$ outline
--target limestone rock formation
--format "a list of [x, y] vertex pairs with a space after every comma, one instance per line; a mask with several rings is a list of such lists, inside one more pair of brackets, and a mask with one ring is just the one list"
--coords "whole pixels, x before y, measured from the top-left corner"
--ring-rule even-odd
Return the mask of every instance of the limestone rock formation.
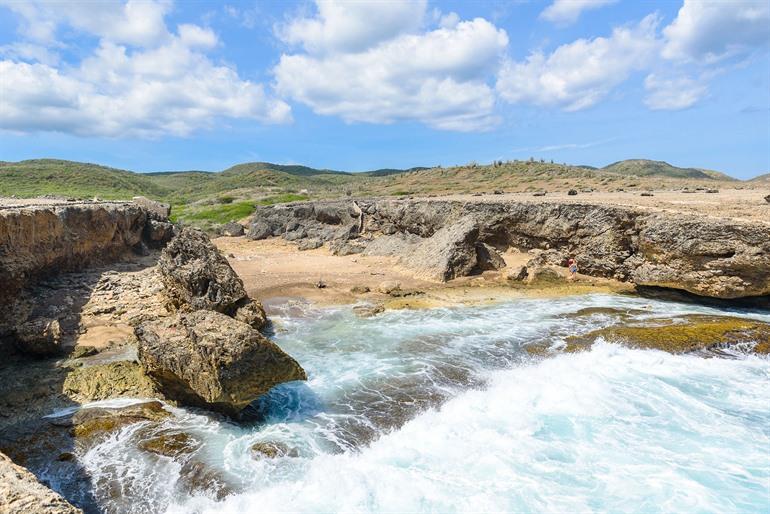
[[[159, 215], [150, 214], [147, 208], [135, 203], [105, 202], [93, 202], [75, 203], [63, 202], [40, 205], [19, 206], [0, 210], [0, 276], [2, 280], [0, 291], [0, 308], [7, 314], [14, 310], [22, 290], [32, 286], [44, 277], [70, 271], [77, 271], [103, 264], [115, 262], [146, 249], [144, 245], [161, 246], [169, 236], [167, 219], [157, 219]], [[0, 315], [0, 336], [11, 335], [26, 318], [15, 313], [7, 315]], [[155, 219], [152, 229], [148, 224], [150, 219]], [[149, 239], [148, 233], [154, 234]]]
[[190, 228], [185, 228], [164, 248], [158, 263], [158, 268], [165, 287], [164, 293], [168, 299], [170, 308], [183, 311], [210, 310], [232, 316], [256, 328], [261, 328], [266, 322], [266, 316], [260, 303], [249, 298], [242, 282], [225, 258], [203, 232]]
[[137, 327], [136, 334], [139, 340], [139, 357], [146, 374], [152, 378], [166, 397], [191, 405], [201, 406], [235, 417], [244, 407], [279, 383], [306, 379], [305, 373], [299, 364], [277, 346], [248, 325], [217, 312], [206, 310], [200, 310], [190, 313], [182, 313], [157, 323]]
[[67, 397], [80, 402], [98, 401], [111, 398], [126, 397], [160, 397], [159, 393], [154, 384], [144, 373], [140, 364], [132, 361], [118, 361], [110, 363], [77, 368], [67, 375], [62, 386], [62, 391]]
[[0, 453], [0, 512], [7, 514], [82, 514], [81, 510], [73, 506], [59, 495], [39, 482], [35, 476], [24, 468], [15, 464], [4, 454]]
[[567, 258], [576, 257], [582, 274], [631, 282], [643, 286], [656, 286], [678, 289], [699, 295], [726, 299], [770, 295], [770, 224], [675, 213], [655, 212], [629, 207], [584, 203], [531, 202], [511, 200], [472, 202], [426, 199], [375, 199], [356, 201], [323, 201], [258, 208], [249, 231], [262, 237], [278, 235], [301, 244], [308, 239], [317, 239], [340, 251], [399, 257], [401, 263], [428, 279], [447, 280], [499, 268], [503, 263], [497, 251], [513, 247], [519, 250], [542, 252], [533, 266], [563, 266]]

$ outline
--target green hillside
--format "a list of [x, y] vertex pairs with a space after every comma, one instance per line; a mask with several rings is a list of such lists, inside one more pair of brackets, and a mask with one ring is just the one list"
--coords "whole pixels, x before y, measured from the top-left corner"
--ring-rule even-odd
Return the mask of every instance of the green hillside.
[[13, 163], [9, 162], [0, 162], [0, 196], [8, 196], [29, 197], [47, 195], [65, 196], [79, 198], [91, 198], [95, 196], [105, 199], [124, 199], [139, 195], [151, 197], [165, 197], [171, 191], [148, 176], [124, 170], [115, 169], [94, 164], [52, 159], [36, 159]]
[[709, 179], [730, 180], [731, 178], [721, 173], [712, 171], [693, 168], [680, 168], [663, 161], [657, 161], [642, 159], [630, 159], [613, 163], [601, 169], [601, 171], [629, 176], [645, 177], [652, 176], [659, 176], [673, 178], [696, 179]]
[[301, 177], [305, 177], [321, 175], [350, 175], [350, 173], [341, 171], [321, 169], [317, 169], [300, 165], [282, 165], [263, 162], [252, 162], [250, 163], [244, 163], [233, 166], [221, 172], [225, 176], [239, 175], [262, 171], [273, 171]]
[[749, 182], [753, 183], [757, 183], [761, 185], [765, 185], [770, 186], [770, 173], [762, 175], [761, 175], [754, 178]]

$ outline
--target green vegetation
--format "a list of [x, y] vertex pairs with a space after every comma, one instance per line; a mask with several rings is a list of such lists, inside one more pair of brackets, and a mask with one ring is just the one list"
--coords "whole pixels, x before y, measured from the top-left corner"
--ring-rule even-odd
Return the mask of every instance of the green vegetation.
[[266, 205], [272, 205], [282, 203], [287, 203], [307, 200], [310, 198], [306, 195], [302, 194], [297, 194], [288, 193], [269, 197], [257, 201], [257, 205], [265, 206]]
[[660, 176], [674, 178], [733, 180], [732, 178], [722, 173], [714, 171], [692, 168], [679, 168], [663, 161], [656, 161], [641, 159], [630, 159], [611, 164], [601, 169], [605, 172], [637, 177], [650, 176]]
[[175, 217], [177, 221], [207, 221], [217, 223], [226, 223], [235, 220], [239, 220], [249, 216], [256, 210], [256, 203], [252, 201], [244, 201], [240, 202], [227, 204], [221, 204], [207, 208], [191, 210], [184, 208], [180, 208], [176, 210]]

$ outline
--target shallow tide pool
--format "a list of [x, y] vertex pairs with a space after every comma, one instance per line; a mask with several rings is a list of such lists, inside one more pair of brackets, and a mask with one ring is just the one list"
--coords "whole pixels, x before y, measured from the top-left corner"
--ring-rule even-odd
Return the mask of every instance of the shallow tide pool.
[[[302, 363], [310, 380], [278, 386], [255, 406], [260, 420], [238, 425], [200, 411], [171, 408], [175, 416], [152, 430], [159, 432], [186, 432], [202, 443], [196, 452], [180, 461], [142, 451], [137, 446], [148, 428], [135, 424], [76, 457], [91, 477], [90, 493], [101, 511], [137, 513], [350, 512], [770, 512], [770, 360], [754, 356], [707, 358], [634, 350], [600, 342], [589, 351], [546, 358], [533, 356], [526, 347], [559, 346], [569, 336], [624, 321], [614, 314], [570, 315], [589, 306], [631, 310], [633, 319], [691, 313], [716, 313], [747, 316], [770, 321], [770, 315], [736, 311], [731, 313], [698, 306], [611, 295], [592, 295], [555, 299], [526, 299], [487, 306], [413, 311], [390, 311], [372, 318], [358, 319], [349, 307], [328, 309], [293, 307], [274, 313], [276, 343]], [[250, 447], [259, 442], [280, 443], [292, 456], [255, 459]], [[198, 463], [200, 487], [190, 494], [188, 460]]]

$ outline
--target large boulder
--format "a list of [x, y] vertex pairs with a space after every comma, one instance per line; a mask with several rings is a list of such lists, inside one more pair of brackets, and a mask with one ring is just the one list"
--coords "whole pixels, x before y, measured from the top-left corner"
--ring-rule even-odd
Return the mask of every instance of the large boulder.
[[167, 204], [151, 200], [143, 196], [137, 196], [132, 199], [132, 202], [144, 209], [150, 219], [158, 221], [167, 221], [171, 212], [171, 208], [169, 204]]
[[248, 325], [214, 311], [201, 310], [190, 313], [181, 313], [155, 324], [140, 326], [135, 330], [139, 341], [138, 354], [145, 373], [153, 379], [166, 397], [190, 405], [203, 407], [236, 417], [244, 407], [276, 385], [284, 382], [306, 379], [306, 374], [300, 365], [277, 346]]
[[171, 309], [183, 311], [208, 310], [219, 312], [236, 318], [249, 324], [255, 328], [261, 328], [266, 322], [264, 310], [260, 303], [248, 297], [242, 281], [235, 272], [226, 259], [203, 232], [190, 228], [184, 228], [164, 249], [159, 260], [158, 267], [165, 289], [164, 293]]
[[42, 317], [32, 319], [23, 323], [16, 328], [16, 346], [19, 351], [26, 354], [41, 357], [49, 356], [61, 353], [62, 349], [61, 344], [61, 328], [58, 320]]

